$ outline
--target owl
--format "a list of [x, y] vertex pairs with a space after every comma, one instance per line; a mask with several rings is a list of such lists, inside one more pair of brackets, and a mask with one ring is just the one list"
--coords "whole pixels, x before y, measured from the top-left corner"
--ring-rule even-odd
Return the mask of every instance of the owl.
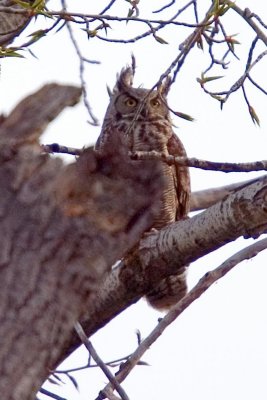
[[[157, 90], [151, 91], [141, 87], [133, 88], [134, 67], [126, 67], [119, 75], [114, 89], [110, 96], [110, 102], [106, 112], [101, 132], [96, 144], [96, 150], [104, 152], [108, 148], [112, 135], [119, 135], [130, 151], [156, 151], [167, 155], [186, 156], [184, 146], [173, 130], [166, 97], [170, 86], [170, 81], [168, 77]], [[189, 210], [190, 192], [190, 179], [188, 167], [169, 165], [160, 161], [164, 182], [160, 196], [160, 205], [158, 213], [155, 217], [152, 228], [159, 230], [175, 221], [186, 218]], [[186, 277], [186, 266], [180, 269], [179, 274], [169, 276], [164, 279], [146, 295], [147, 301], [155, 308], [162, 310], [168, 309], [185, 295], [187, 290]]]

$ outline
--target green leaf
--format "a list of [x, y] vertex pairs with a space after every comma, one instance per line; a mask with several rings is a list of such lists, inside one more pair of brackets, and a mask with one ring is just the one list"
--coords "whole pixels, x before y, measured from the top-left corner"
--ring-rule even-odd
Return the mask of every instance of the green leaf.
[[205, 83], [220, 79], [224, 77], [225, 76], [216, 76], [204, 77], [204, 75], [201, 79], [197, 78], [198, 82], [201, 82], [202, 84], [206, 84]]
[[0, 58], [11, 57], [24, 58], [24, 56], [18, 53], [12, 49], [4, 48], [0, 48]]
[[45, 9], [46, 4], [45, 0], [36, 0], [31, 4], [22, 0], [12, 0], [17, 4], [21, 6], [21, 7], [26, 9], [33, 10], [35, 14], [36, 13], [44, 13], [44, 15], [45, 15], [51, 18], [51, 15], [47, 15], [46, 11], [45, 13]]
[[45, 6], [45, 0], [35, 0], [32, 5], [32, 8], [40, 8], [40, 7], [44, 8]]
[[156, 35], [154, 35], [154, 37], [156, 40], [157, 41], [162, 44], [168, 44], [168, 42], [163, 39], [163, 38]]
[[258, 125], [259, 127], [260, 125], [260, 120], [258, 116], [255, 111], [255, 109], [251, 106], [249, 106], [249, 112], [252, 119], [253, 123]]
[[32, 37], [33, 41], [35, 42], [39, 40], [41, 38], [45, 36], [46, 36], [46, 30], [38, 30], [34, 32], [27, 36]]
[[188, 121], [193, 122], [195, 119], [189, 115], [181, 112], [177, 112], [173, 111], [174, 114], [179, 117]]
[[222, 96], [221, 98], [221, 96], [210, 93], [210, 96], [215, 99], [221, 102], [225, 101], [224, 100]]
[[232, 9], [232, 7], [234, 3], [230, 2], [228, 3], [230, 4], [225, 5], [227, 4], [223, 4], [219, 9], [217, 13], [217, 16], [223, 16], [231, 7]]
[[128, 10], [127, 18], [131, 18], [133, 16], [134, 12], [134, 8], [132, 8]]
[[13, 0], [15, 3], [19, 5], [23, 8], [29, 9], [31, 8], [31, 4], [27, 2], [20, 0]]
[[97, 36], [98, 32], [99, 31], [95, 29], [93, 30], [87, 30], [85, 31], [89, 34], [87, 35], [92, 38]]

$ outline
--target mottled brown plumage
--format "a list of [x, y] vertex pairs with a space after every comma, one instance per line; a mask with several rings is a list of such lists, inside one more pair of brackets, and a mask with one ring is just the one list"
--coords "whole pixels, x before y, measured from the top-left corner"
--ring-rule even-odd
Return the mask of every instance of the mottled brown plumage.
[[[109, 145], [109, 138], [118, 134], [126, 143], [130, 151], [153, 151], [179, 156], [185, 156], [186, 152], [180, 140], [173, 131], [166, 99], [170, 83], [167, 78], [159, 89], [151, 92], [145, 88], [132, 88], [133, 69], [129, 67], [122, 71], [112, 94], [104, 120], [102, 130], [95, 148], [103, 152]], [[190, 186], [189, 172], [187, 167], [170, 166], [162, 161], [161, 166], [165, 180], [165, 184], [162, 188], [161, 206], [159, 212], [154, 221], [153, 228], [158, 230], [173, 222], [186, 217], [189, 210]], [[174, 275], [166, 278], [145, 297], [153, 307], [160, 309], [167, 309], [185, 295], [187, 289], [185, 275], [186, 267], [183, 267], [178, 275]]]

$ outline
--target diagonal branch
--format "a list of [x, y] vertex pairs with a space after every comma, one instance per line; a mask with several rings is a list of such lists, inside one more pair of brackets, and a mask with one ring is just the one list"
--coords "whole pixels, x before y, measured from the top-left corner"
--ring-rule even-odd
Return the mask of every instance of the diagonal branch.
[[[88, 340], [82, 327], [79, 322], [75, 322], [75, 328], [76, 332], [80, 338], [81, 341], [87, 349], [89, 353], [92, 357], [96, 363], [101, 369], [108, 379], [111, 384], [113, 388], [115, 388], [120, 395], [121, 396], [121, 400], [129, 400], [129, 398], [123, 388], [122, 388], [117, 380], [110, 371], [109, 369], [97, 353], [94, 347], [90, 341]], [[105, 391], [106, 390], [102, 391], [103, 397], [105, 393]]]
[[[4, 119], [0, 126], [1, 142], [17, 142], [21, 143], [26, 142], [31, 143], [35, 142], [44, 131], [48, 124], [59, 115], [59, 114], [65, 107], [77, 104], [80, 99], [81, 93], [81, 89], [78, 87], [67, 85], [61, 85], [52, 83], [44, 86], [35, 93], [22, 100], [14, 109], [7, 118]], [[11, 131], [13, 135], [9, 135]]]
[[[116, 381], [122, 383], [136, 365], [143, 355], [173, 321], [197, 299], [218, 280], [224, 276], [239, 263], [245, 260], [253, 258], [260, 252], [267, 248], [267, 239], [265, 238], [243, 249], [232, 256], [225, 261], [216, 269], [206, 273], [199, 281], [195, 287], [181, 300], [175, 305], [165, 317], [161, 319], [159, 323], [153, 330], [140, 344], [135, 351], [124, 364], [120, 366], [120, 370], [116, 375]], [[102, 392], [107, 392], [115, 388], [113, 386], [110, 382], [103, 390]]]
[[233, 10], [243, 18], [254, 31], [257, 35], [260, 40], [267, 46], [267, 37], [264, 33], [259, 27], [253, 20], [252, 18], [256, 15], [255, 14], [251, 12], [248, 8], [242, 9], [237, 5], [231, 1], [227, 0], [225, 2], [225, 3], [230, 5], [230, 8]]

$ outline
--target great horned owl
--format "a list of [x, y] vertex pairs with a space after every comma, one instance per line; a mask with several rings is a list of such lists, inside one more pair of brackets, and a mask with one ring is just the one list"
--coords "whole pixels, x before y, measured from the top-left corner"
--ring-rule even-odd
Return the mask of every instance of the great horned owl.
[[[127, 66], [119, 75], [106, 112], [101, 132], [96, 144], [96, 150], [103, 151], [109, 148], [110, 137], [118, 134], [127, 145], [130, 151], [157, 151], [167, 155], [186, 156], [185, 148], [173, 131], [166, 98], [170, 85], [169, 78], [156, 90], [152, 91], [142, 88], [136, 88], [132, 87], [133, 77], [133, 68]], [[189, 210], [190, 190], [190, 182], [189, 171], [187, 167], [170, 166], [161, 161], [161, 167], [165, 180], [165, 184], [162, 189], [160, 210], [154, 221], [152, 228], [159, 230], [172, 222], [185, 218]], [[174, 304], [185, 295], [187, 288], [185, 275], [186, 267], [182, 267], [178, 274], [167, 277], [163, 280], [146, 295], [148, 302], [157, 309], [167, 309]]]

